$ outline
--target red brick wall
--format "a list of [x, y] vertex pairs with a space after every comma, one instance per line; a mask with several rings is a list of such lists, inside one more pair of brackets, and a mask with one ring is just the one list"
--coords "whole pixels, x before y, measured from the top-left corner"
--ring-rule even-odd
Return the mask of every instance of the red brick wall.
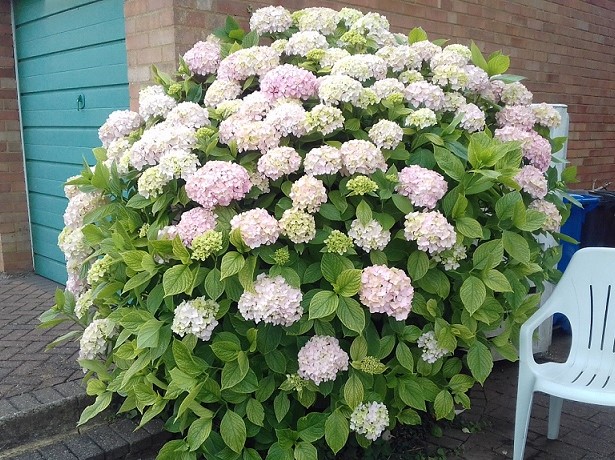
[[16, 82], [10, 7], [10, 2], [0, 2], [0, 272], [25, 271], [32, 269], [32, 258], [24, 174]]
[[213, 28], [222, 24], [226, 14], [233, 15], [246, 25], [250, 10], [273, 3], [282, 5], [292, 10], [309, 6], [329, 6], [337, 9], [346, 6], [367, 10], [377, 10], [388, 17], [394, 31], [406, 31], [418, 26], [423, 27], [432, 38], [449, 38], [453, 42], [467, 44], [473, 39], [486, 54], [500, 49], [513, 60], [509, 72], [527, 76], [526, 84], [534, 92], [536, 101], [567, 104], [570, 116], [570, 140], [568, 146], [568, 156], [572, 163], [578, 165], [581, 181], [576, 188], [591, 188], [592, 184], [600, 186], [612, 181], [611, 189], [615, 189], [615, 0], [378, 0], [325, 1], [321, 0], [289, 0], [274, 2], [234, 0], [175, 0], [176, 37], [176, 52], [182, 55], [197, 38], [204, 36]]

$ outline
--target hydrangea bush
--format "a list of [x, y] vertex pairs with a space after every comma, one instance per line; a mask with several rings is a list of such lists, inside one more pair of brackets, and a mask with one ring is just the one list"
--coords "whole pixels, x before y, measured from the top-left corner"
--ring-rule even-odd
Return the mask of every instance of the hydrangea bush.
[[548, 131], [559, 123], [559, 114], [546, 104], [532, 105], [532, 95], [517, 77], [505, 74], [510, 60], [498, 51], [486, 59], [476, 47], [429, 40], [421, 28], [407, 35], [391, 33], [385, 16], [348, 9], [308, 8], [292, 13], [280, 6], [255, 10], [247, 34], [233, 20], [185, 53], [175, 79], [154, 70], [156, 84], [140, 91], [139, 112], [115, 111], [99, 130], [102, 147], [93, 149], [98, 163], [67, 182], [65, 190], [69, 200], [59, 244], [66, 255], [69, 279], [55, 306], [41, 318], [48, 327], [70, 318], [85, 328], [57, 340], [79, 339], [88, 392], [97, 400], [83, 412], [82, 424], [108, 406], [114, 394], [122, 398], [119, 411], [141, 416], [141, 425], [160, 415], [177, 438], [165, 444], [158, 458], [261, 459], [317, 459], [340, 453], [346, 448], [365, 448], [400, 424], [419, 424], [428, 417], [451, 420], [459, 409], [470, 408], [469, 389], [489, 377], [493, 350], [511, 361], [517, 357], [515, 342], [520, 325], [537, 308], [544, 280], [556, 278], [557, 248], [545, 249], [537, 237], [556, 233], [566, 210], [562, 183], [575, 174], [569, 169], [559, 178], [551, 160], [562, 140], [549, 140]]

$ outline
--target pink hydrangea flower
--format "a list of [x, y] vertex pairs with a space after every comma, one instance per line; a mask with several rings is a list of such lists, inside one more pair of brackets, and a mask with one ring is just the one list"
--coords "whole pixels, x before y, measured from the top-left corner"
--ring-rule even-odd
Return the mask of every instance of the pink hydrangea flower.
[[545, 200], [534, 200], [527, 208], [538, 211], [544, 214], [546, 219], [542, 226], [543, 230], [551, 232], [558, 232], [560, 228], [561, 224], [562, 217], [557, 208], [554, 204]]
[[191, 245], [193, 239], [215, 228], [216, 222], [216, 217], [210, 209], [199, 207], [197, 207], [185, 212], [181, 215], [179, 223], [175, 226], [175, 230], [184, 244], [187, 246]]
[[361, 284], [359, 295], [361, 302], [368, 308], [371, 313], [384, 313], [400, 321], [406, 320], [411, 310], [412, 302], [414, 291], [410, 278], [401, 270], [397, 268], [391, 268], [384, 265], [373, 265], [363, 269], [361, 277]]
[[396, 187], [396, 191], [400, 194], [409, 197], [412, 203], [416, 206], [424, 207], [427, 209], [433, 209], [441, 198], [446, 194], [447, 188], [447, 184], [443, 176], [436, 172], [416, 165], [403, 168], [398, 175], [399, 184]]
[[544, 173], [549, 168], [551, 161], [551, 146], [549, 141], [534, 131], [530, 131], [530, 142], [523, 147], [523, 155], [530, 163]]
[[291, 147], [277, 147], [266, 152], [258, 161], [257, 167], [259, 172], [270, 179], [275, 180], [285, 175], [288, 175], [298, 170], [301, 164], [301, 158], [295, 149]]
[[166, 122], [172, 125], [180, 125], [195, 129], [210, 125], [208, 110], [193, 102], [190, 102], [181, 102], [169, 112], [166, 118]]
[[304, 161], [304, 171], [308, 174], [314, 175], [335, 174], [341, 170], [342, 166], [342, 157], [339, 149], [331, 146], [323, 146], [310, 150], [306, 155]]
[[390, 241], [391, 235], [389, 231], [384, 229], [380, 223], [373, 219], [365, 224], [361, 223], [358, 219], [352, 221], [351, 226], [348, 232], [348, 236], [352, 238], [353, 242], [362, 249], [368, 253], [374, 250], [383, 250]]
[[306, 100], [316, 95], [317, 91], [317, 78], [312, 72], [289, 64], [284, 64], [273, 69], [266, 73], [261, 80], [260, 85], [261, 91], [272, 98], [276, 99], [285, 97]]
[[387, 149], [395, 149], [403, 139], [403, 129], [395, 122], [387, 120], [381, 120], [371, 127], [368, 133], [369, 137], [377, 147]]
[[138, 113], [127, 110], [120, 110], [111, 112], [104, 124], [99, 128], [98, 133], [99, 138], [105, 148], [108, 148], [111, 143], [116, 140], [128, 135], [133, 131], [139, 128], [143, 122], [142, 117]]
[[281, 230], [277, 220], [264, 209], [260, 208], [256, 208], [236, 215], [230, 220], [231, 230], [239, 230], [243, 241], [248, 246], [253, 249], [263, 245], [267, 245], [275, 243], [280, 234]]
[[220, 45], [217, 39], [211, 39], [204, 42], [202, 41], [197, 42], [193, 47], [184, 54], [183, 58], [192, 73], [203, 76], [215, 73], [220, 62]]
[[322, 181], [312, 176], [307, 175], [300, 178], [292, 184], [290, 194], [294, 208], [296, 209], [305, 210], [310, 213], [318, 212], [321, 205], [327, 201], [327, 192]]
[[464, 68], [469, 78], [467, 89], [473, 92], [479, 93], [489, 87], [489, 77], [487, 73], [482, 69], [476, 66], [472, 65], [466, 65]]
[[457, 113], [462, 113], [463, 115], [462, 119], [460, 123], [460, 127], [470, 132], [482, 131], [485, 126], [485, 114], [479, 107], [472, 103], [463, 104], [458, 108]]
[[299, 351], [298, 356], [298, 373], [301, 378], [312, 380], [317, 385], [322, 382], [334, 380], [339, 372], [348, 370], [349, 358], [348, 354], [340, 347], [338, 339], [334, 337], [314, 335]]
[[427, 212], [412, 212], [406, 215], [404, 236], [409, 241], [416, 241], [418, 249], [433, 254], [437, 254], [447, 249], [451, 249], [454, 245], [456, 241], [456, 234], [454, 228], [439, 211], [429, 211]]
[[356, 173], [365, 174], [372, 174], [377, 170], [386, 171], [386, 162], [382, 153], [378, 147], [370, 142], [362, 140], [354, 139], [343, 143], [340, 148], [340, 152], [345, 173], [351, 175]]
[[206, 208], [212, 209], [216, 206], [228, 206], [232, 201], [241, 199], [248, 193], [252, 186], [247, 170], [238, 164], [222, 161], [209, 161], [192, 175], [186, 179], [186, 183], [185, 187], [188, 197]]
[[445, 96], [444, 92], [440, 87], [424, 81], [418, 81], [409, 84], [406, 88], [404, 95], [409, 104], [416, 108], [418, 108], [422, 106], [435, 111], [442, 109], [445, 103]]
[[516, 105], [514, 106], [506, 106], [501, 111], [496, 114], [496, 120], [500, 126], [514, 126], [526, 130], [531, 130], [537, 120], [531, 107], [523, 105]]
[[530, 165], [525, 165], [515, 177], [515, 181], [521, 186], [524, 191], [530, 194], [533, 198], [541, 199], [546, 196], [548, 189], [547, 179], [541, 171], [535, 167]]
[[257, 277], [254, 286], [253, 292], [245, 291], [241, 296], [238, 303], [238, 309], [245, 320], [252, 320], [256, 323], [262, 322], [275, 325], [282, 325], [288, 327], [300, 319], [303, 313], [303, 309], [300, 303], [302, 299], [302, 294], [300, 290], [289, 285], [282, 276], [271, 277], [261, 272]]

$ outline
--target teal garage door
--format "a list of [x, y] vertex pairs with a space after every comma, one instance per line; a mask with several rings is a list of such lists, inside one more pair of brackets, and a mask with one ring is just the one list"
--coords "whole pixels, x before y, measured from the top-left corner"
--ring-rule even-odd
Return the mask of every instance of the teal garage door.
[[123, 0], [14, 0], [15, 37], [19, 79], [26, 169], [35, 270], [38, 274], [62, 283], [67, 279], [63, 255], [57, 246], [57, 237], [63, 226], [63, 215], [67, 202], [62, 191], [65, 178], [79, 173], [84, 156], [91, 164], [93, 160], [91, 149], [99, 145], [97, 130], [111, 111], [127, 108], [129, 103], [123, 5]]

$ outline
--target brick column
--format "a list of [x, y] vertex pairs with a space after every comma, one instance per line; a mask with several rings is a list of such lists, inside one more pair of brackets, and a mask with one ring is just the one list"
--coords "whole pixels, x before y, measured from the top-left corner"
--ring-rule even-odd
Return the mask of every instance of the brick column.
[[25, 182], [20, 126], [11, 19], [11, 2], [0, 2], [0, 272], [30, 271], [33, 267]]

